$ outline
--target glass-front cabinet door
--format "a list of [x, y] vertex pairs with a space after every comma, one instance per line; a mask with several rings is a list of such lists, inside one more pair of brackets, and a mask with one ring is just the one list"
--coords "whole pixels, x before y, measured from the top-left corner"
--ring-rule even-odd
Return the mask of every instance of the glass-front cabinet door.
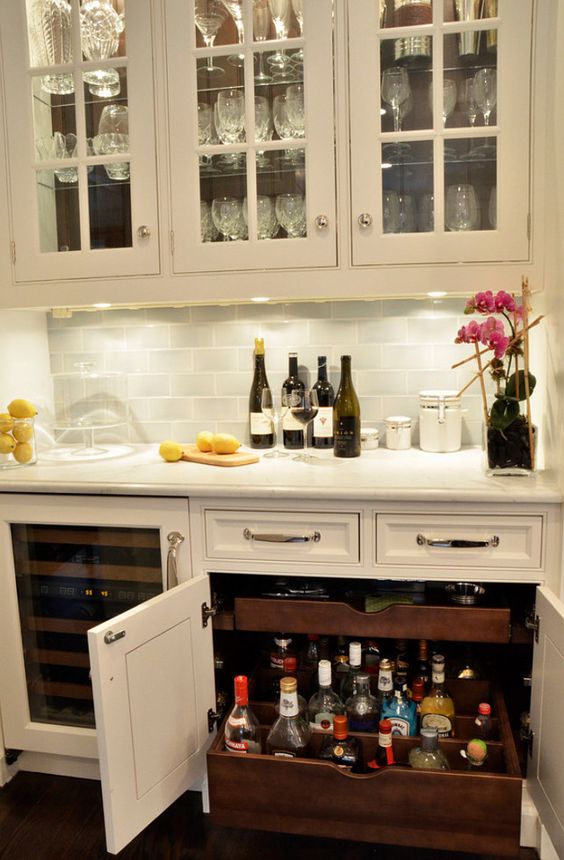
[[14, 248], [13, 254], [16, 282], [159, 272], [153, 101], [151, 10], [150, 0], [19, 0], [3, 7], [2, 32]]
[[353, 264], [373, 264], [523, 260], [528, 258], [529, 154], [528, 147], [532, 0], [356, 0], [349, 4]]
[[331, 0], [176, 0], [166, 4], [166, 33], [168, 68], [174, 272], [336, 265], [334, 134]]

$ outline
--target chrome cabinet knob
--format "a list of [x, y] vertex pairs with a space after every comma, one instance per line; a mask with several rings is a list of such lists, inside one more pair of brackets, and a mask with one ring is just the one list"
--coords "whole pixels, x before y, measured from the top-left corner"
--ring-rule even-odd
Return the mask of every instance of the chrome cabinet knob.
[[368, 213], [363, 213], [358, 216], [358, 223], [361, 228], [365, 229], [371, 226], [373, 221], [372, 216]]
[[137, 230], [137, 234], [138, 238], [142, 239], [149, 238], [151, 234], [151, 230], [148, 226], [144, 225], [141, 225]]
[[315, 219], [315, 223], [316, 227], [320, 230], [326, 229], [329, 224], [329, 219], [327, 215], [318, 215]]

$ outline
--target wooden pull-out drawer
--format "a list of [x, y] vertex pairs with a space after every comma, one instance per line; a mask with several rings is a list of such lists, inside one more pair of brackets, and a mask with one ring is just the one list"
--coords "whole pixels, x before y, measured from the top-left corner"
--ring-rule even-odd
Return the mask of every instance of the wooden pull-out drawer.
[[234, 511], [213, 509], [205, 511], [205, 532], [206, 552], [207, 558], [252, 562], [313, 563], [328, 565], [358, 564], [360, 559], [359, 530], [359, 515], [355, 513], [329, 513], [273, 511]]
[[[407, 766], [409, 750], [420, 743], [420, 738], [394, 738], [395, 758], [402, 765], [368, 774], [348, 774], [332, 764], [314, 759], [283, 759], [265, 755], [238, 756], [224, 751], [224, 738], [221, 730], [208, 755], [211, 815], [221, 825], [399, 845], [511, 856], [518, 856], [522, 783], [503, 698], [495, 694], [490, 701], [498, 718], [500, 740], [488, 742], [489, 755], [482, 771], [466, 772], [460, 752], [470, 737], [440, 741], [452, 769], [446, 772], [413, 770]], [[357, 734], [362, 743], [365, 762], [374, 756], [378, 735]], [[317, 751], [322, 739], [320, 734], [313, 734], [312, 755]], [[476, 694], [475, 708], [483, 693], [483, 686], [477, 681]], [[264, 720], [265, 708], [257, 705], [257, 715]], [[475, 682], [465, 680], [466, 689]], [[265, 725], [263, 741], [269, 731]]]
[[415, 568], [415, 573], [432, 568], [457, 568], [461, 576], [466, 572], [474, 578], [481, 578], [483, 571], [489, 569], [499, 570], [510, 569], [537, 570], [541, 568], [542, 516], [489, 516], [378, 514], [376, 528], [376, 562], [380, 565], [390, 565]]

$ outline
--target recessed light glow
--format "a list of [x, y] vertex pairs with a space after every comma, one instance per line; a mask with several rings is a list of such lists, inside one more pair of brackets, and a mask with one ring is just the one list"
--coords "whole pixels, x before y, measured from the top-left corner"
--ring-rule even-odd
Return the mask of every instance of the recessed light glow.
[[431, 298], [441, 298], [446, 296], [447, 295], [447, 291], [431, 291], [427, 293], [427, 296]]
[[111, 303], [101, 302], [99, 303], [94, 303], [93, 306], [94, 308], [103, 309], [111, 307]]
[[392, 165], [391, 163], [383, 162], [381, 166], [382, 169], [388, 169], [392, 167]]
[[265, 303], [270, 301], [270, 297], [261, 296], [251, 297], [251, 301], [258, 303]]

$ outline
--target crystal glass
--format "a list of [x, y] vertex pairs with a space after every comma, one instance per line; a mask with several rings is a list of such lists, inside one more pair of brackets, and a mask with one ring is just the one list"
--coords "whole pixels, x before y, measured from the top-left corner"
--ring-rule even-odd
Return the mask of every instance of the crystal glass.
[[[73, 62], [72, 41], [72, 9], [67, 0], [33, 0], [28, 15], [28, 24], [32, 66], [45, 66], [67, 64]], [[74, 93], [74, 80], [72, 74], [56, 74], [43, 76], [41, 85], [43, 90], [49, 93], [60, 95]]]
[[400, 105], [409, 98], [411, 91], [407, 70], [402, 67], [393, 67], [384, 70], [381, 81], [381, 97], [383, 101], [391, 106], [392, 110], [394, 126], [394, 131], [399, 132], [401, 128]]
[[[121, 90], [121, 81], [120, 76], [117, 70], [112, 68], [107, 68], [83, 73], [83, 81], [87, 83], [90, 94], [99, 98], [111, 98], [119, 95]], [[88, 81], [86, 78], [88, 74]]]
[[255, 96], [255, 139], [258, 141], [266, 141], [272, 139], [273, 127], [269, 100], [264, 96]]
[[275, 206], [276, 216], [280, 224], [286, 232], [289, 238], [294, 238], [306, 236], [306, 214], [305, 199], [303, 195], [294, 193], [277, 194]]
[[292, 132], [292, 137], [299, 138], [305, 137], [305, 118], [304, 95], [304, 86], [301, 84], [295, 84], [287, 87], [286, 94], [286, 109], [288, 121]]
[[[268, 0], [270, 10], [275, 30], [276, 38], [280, 40], [288, 38], [291, 10], [291, 5], [290, 0]], [[273, 70], [275, 77], [281, 79], [287, 76], [291, 62], [290, 58], [284, 50], [278, 50], [269, 57], [267, 61]]]
[[[71, 133], [65, 135], [57, 131], [50, 137], [40, 138], [36, 143], [36, 147], [40, 160], [64, 159], [76, 157], [77, 138], [75, 134]], [[70, 167], [55, 168], [54, 172], [59, 181], [65, 184], [72, 184], [78, 182], [78, 169], [75, 165]]]
[[432, 232], [434, 229], [434, 194], [428, 193], [420, 197], [417, 220], [417, 224], [419, 232]]
[[244, 36], [243, 9], [243, 0], [221, 0], [222, 4], [233, 19], [236, 27], [238, 40], [239, 44], [243, 44]]
[[396, 191], [387, 191], [383, 193], [383, 233], [395, 233], [399, 232], [399, 208], [398, 195]]
[[[224, 22], [227, 16], [226, 6], [219, 0], [195, 0], [195, 24], [203, 39], [204, 43], [207, 48], [213, 47], [216, 37]], [[215, 76], [219, 76], [225, 74], [224, 70], [219, 66], [214, 65], [212, 56], [208, 54], [206, 65], [199, 68], [199, 72], [205, 72], [210, 75]]]
[[273, 122], [275, 131], [280, 139], [292, 139], [292, 128], [289, 120], [287, 106], [287, 94], [279, 94], [274, 96], [272, 107]]
[[[280, 225], [276, 217], [275, 210], [274, 201], [272, 197], [265, 195], [257, 195], [257, 237], [259, 240], [272, 239], [278, 230]], [[247, 225], [247, 198], [244, 198], [242, 211], [245, 222]]]
[[210, 204], [205, 201], [200, 201], [200, 220], [201, 238], [203, 242], [209, 242], [214, 241], [218, 238], [219, 233], [213, 221], [211, 211]]
[[[94, 152], [98, 155], [105, 155], [129, 152], [129, 137], [128, 110], [127, 106], [119, 104], [111, 104], [105, 106], [102, 111], [98, 127], [98, 133], [93, 139]], [[130, 168], [129, 161], [104, 165], [108, 178], [120, 181], [128, 180], [130, 175]]]
[[473, 230], [477, 228], [479, 219], [479, 204], [476, 192], [473, 186], [469, 184], [452, 185], [447, 188], [445, 208], [445, 227], [450, 231], [462, 231]]
[[243, 238], [244, 232], [244, 220], [242, 214], [242, 203], [240, 199], [231, 197], [222, 197], [213, 199], [211, 210], [213, 222], [218, 231], [222, 234], [224, 241], [235, 241]]
[[[82, 52], [87, 60], [98, 60], [111, 58], [118, 53], [120, 36], [125, 27], [124, 16], [117, 13], [112, 4], [111, 0], [85, 0], [80, 7], [81, 39]], [[89, 91], [95, 95], [100, 95], [100, 91], [107, 87], [114, 93], [116, 78], [119, 86], [119, 76], [115, 69], [108, 68], [83, 72], [83, 79], [88, 85], [95, 87]]]
[[489, 125], [491, 114], [497, 103], [497, 73], [495, 69], [491, 68], [484, 68], [477, 71], [474, 78], [474, 94], [477, 105], [483, 115], [485, 127]]
[[[446, 126], [447, 120], [454, 109], [457, 101], [457, 92], [456, 81], [446, 77], [443, 82], [443, 99], [442, 116], [443, 126]], [[433, 108], [433, 104], [434, 92], [433, 83], [431, 82], [428, 89], [428, 98], [431, 111]]]
[[477, 116], [479, 111], [478, 105], [475, 98], [474, 89], [474, 77], [464, 79], [460, 86], [459, 100], [462, 105], [471, 127], [475, 125]]
[[206, 145], [211, 142], [213, 130], [213, 112], [211, 106], [206, 103], [198, 103], [197, 107], [198, 117], [198, 145]]
[[[304, 429], [304, 439], [307, 447], [307, 430], [308, 426], [318, 413], [319, 407], [317, 390], [314, 388], [305, 388], [301, 389], [293, 389], [288, 392], [283, 392], [283, 401], [285, 398], [289, 406], [289, 410], [292, 416]], [[295, 455], [292, 459], [296, 461], [307, 462], [315, 461], [319, 458], [306, 452]]]
[[238, 89], [227, 89], [219, 92], [217, 99], [217, 114], [218, 124], [217, 131], [221, 142], [231, 144], [244, 140], [245, 120], [245, 100], [243, 92]]
[[[264, 42], [269, 38], [271, 18], [268, 0], [253, 0], [253, 33], [255, 42]], [[264, 53], [261, 51], [257, 53], [258, 59], [258, 70], [255, 76], [255, 80], [259, 83], [265, 83], [271, 81], [272, 77], [265, 71], [264, 64]]]
[[[299, 33], [299, 37], [303, 38], [304, 20], [304, 0], [291, 0], [292, 8], [298, 24]], [[293, 60], [303, 64], [304, 53], [302, 47], [298, 51], [293, 54], [292, 59]]]
[[398, 194], [398, 233], [408, 233], [415, 232], [416, 228], [416, 219], [414, 199], [410, 194]]
[[[275, 434], [276, 444], [278, 443], [280, 421], [288, 411], [288, 403], [281, 398], [276, 397], [270, 388], [263, 388], [261, 395], [261, 409], [263, 414], [272, 422]], [[262, 456], [266, 458], [280, 458], [289, 456], [287, 452], [277, 447]]]

